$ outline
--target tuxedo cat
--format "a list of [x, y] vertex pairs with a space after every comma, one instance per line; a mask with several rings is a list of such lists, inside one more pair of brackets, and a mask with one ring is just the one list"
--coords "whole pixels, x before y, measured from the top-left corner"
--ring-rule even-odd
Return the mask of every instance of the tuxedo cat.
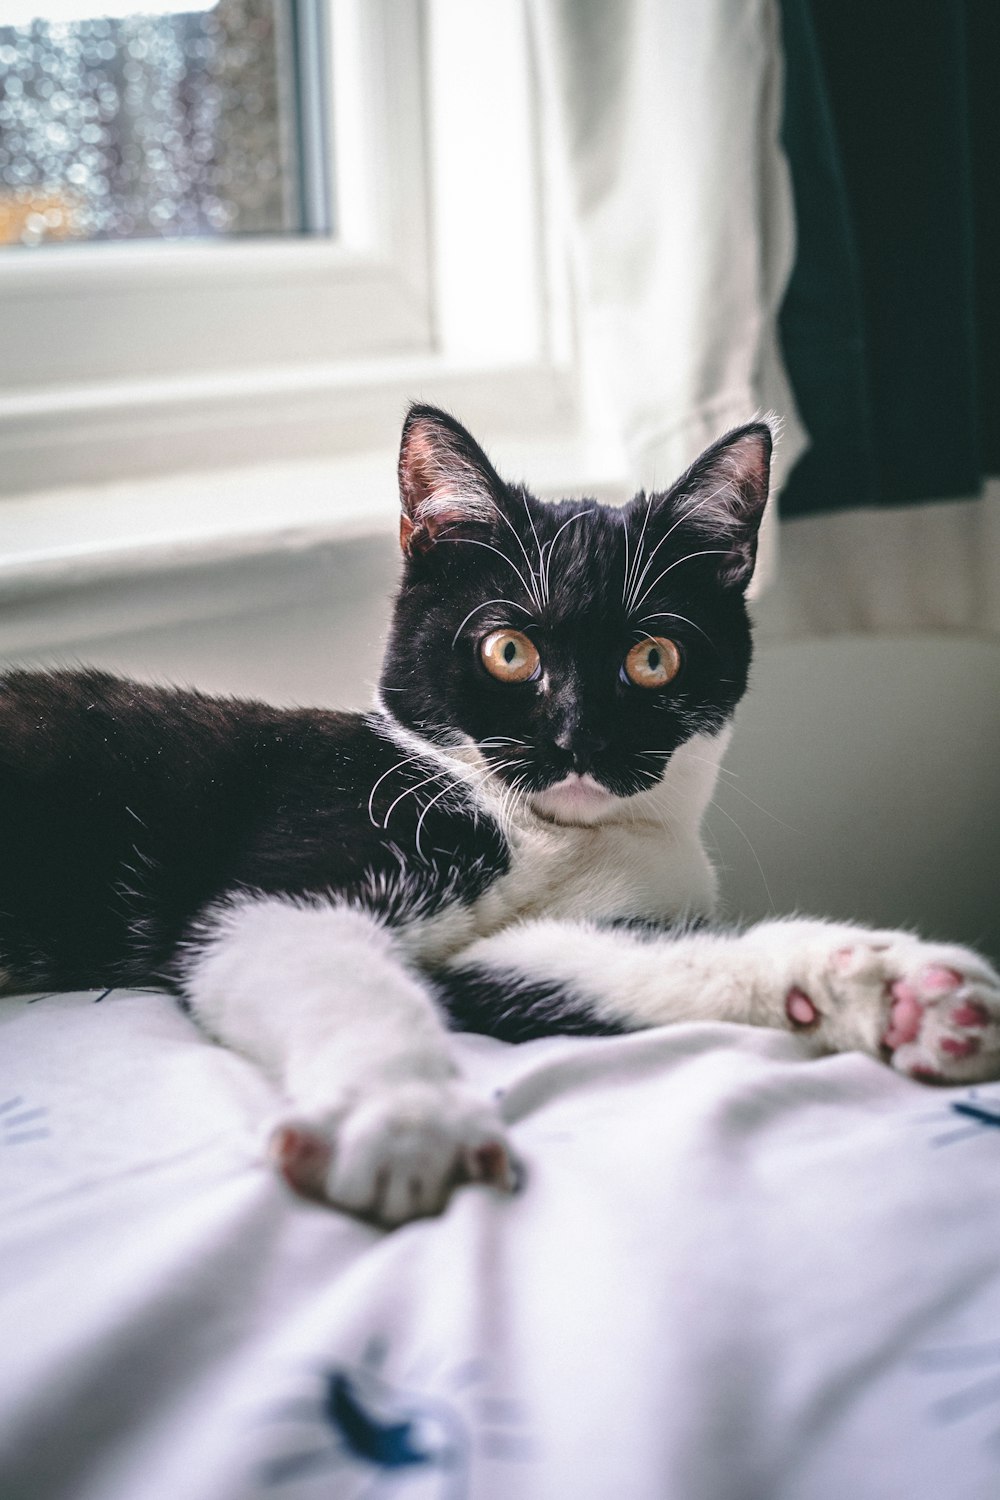
[[142, 685], [96, 672], [8, 673], [0, 682], [0, 960], [6, 990], [157, 983], [174, 989], [209, 1033], [266, 1067], [289, 1097], [290, 1122], [275, 1133], [272, 1153], [294, 1187], [388, 1225], [438, 1210], [459, 1181], [511, 1182], [511, 1157], [497, 1111], [457, 1076], [447, 1025], [517, 1040], [552, 1032], [609, 1033], [685, 1019], [725, 1019], [795, 1029], [815, 1052], [859, 1048], [913, 1076], [968, 1082], [1000, 1075], [1000, 979], [976, 954], [897, 933], [791, 919], [726, 934], [701, 925], [715, 907], [716, 881], [699, 834], [733, 713], [746, 687], [752, 644], [744, 598], [768, 487], [771, 431], [757, 421], [721, 437], [668, 492], [638, 496], [621, 510], [585, 500], [546, 504], [500, 478], [474, 439], [446, 413], [416, 405], [404, 425], [400, 459], [402, 574], [375, 710], [365, 715], [287, 709]]

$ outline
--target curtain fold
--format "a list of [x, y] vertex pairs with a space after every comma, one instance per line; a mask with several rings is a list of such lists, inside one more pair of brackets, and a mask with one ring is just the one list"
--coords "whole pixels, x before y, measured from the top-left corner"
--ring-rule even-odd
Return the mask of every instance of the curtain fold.
[[786, 418], [779, 464], [796, 458], [804, 442], [777, 345], [776, 317], [795, 251], [790, 185], [779, 139], [782, 100], [779, 13], [772, 0], [534, 0], [533, 11], [543, 104], [550, 104], [561, 138], [574, 230], [584, 357], [624, 443], [633, 485], [651, 487], [668, 483], [719, 433], [770, 407]]
[[[995, 551], [997, 488], [982, 478], [1000, 471], [1000, 117], [991, 100], [1000, 72], [999, 0], [877, 0], [531, 0], [544, 113], [556, 122], [573, 226], [584, 363], [627, 454], [633, 485], [665, 484], [723, 429], [769, 407], [786, 417], [775, 476], [785, 516], [808, 518], [789, 549], [774, 607], [785, 631], [937, 629], [996, 631], [1000, 564]], [[754, 589], [774, 574], [773, 515]]]
[[1000, 9], [994, 0], [933, 0], [918, 6], [897, 0], [781, 0], [786, 80], [783, 138], [793, 178], [799, 248], [779, 320], [785, 360], [811, 444], [784, 487], [782, 513], [800, 515], [848, 507], [891, 506], [979, 494], [984, 475], [1000, 468], [1000, 318], [998, 314], [998, 157], [1000, 134], [993, 99], [1000, 67]]

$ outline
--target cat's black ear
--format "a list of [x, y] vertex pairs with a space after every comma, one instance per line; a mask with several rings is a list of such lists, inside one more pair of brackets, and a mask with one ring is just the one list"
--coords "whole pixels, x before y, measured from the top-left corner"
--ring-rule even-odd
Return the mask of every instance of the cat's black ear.
[[756, 555], [758, 533], [769, 492], [770, 464], [778, 422], [769, 418], [755, 421], [729, 432], [705, 451], [671, 490], [668, 498], [673, 515], [709, 547], [720, 549], [718, 576], [723, 585], [745, 587], [752, 576]]
[[428, 551], [441, 532], [472, 524], [492, 524], [497, 512], [497, 495], [505, 487], [480, 447], [464, 427], [443, 411], [430, 406], [413, 405], [403, 427], [399, 460], [399, 480], [401, 504], [400, 541], [404, 554], [410, 556]]

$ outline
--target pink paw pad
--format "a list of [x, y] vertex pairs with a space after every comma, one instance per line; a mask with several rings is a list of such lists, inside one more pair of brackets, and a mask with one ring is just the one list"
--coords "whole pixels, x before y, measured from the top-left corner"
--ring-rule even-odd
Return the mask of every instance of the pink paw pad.
[[320, 1134], [305, 1127], [287, 1124], [275, 1130], [269, 1142], [269, 1154], [286, 1181], [296, 1192], [311, 1197], [322, 1196], [325, 1176], [330, 1160], [331, 1153], [329, 1145]]
[[883, 1044], [892, 1049], [913, 1041], [918, 1035], [923, 1018], [923, 1008], [912, 985], [905, 981], [898, 981], [890, 986], [893, 1001], [888, 1028], [883, 1037]]
[[989, 1015], [985, 1007], [976, 1002], [966, 1001], [955, 1008], [951, 1015], [951, 1020], [954, 1025], [967, 1028], [985, 1028], [989, 1022]]
[[963, 976], [953, 969], [939, 965], [933, 965], [924, 969], [916, 978], [920, 988], [925, 994], [932, 995], [944, 994], [959, 987], [963, 982]]
[[977, 1052], [981, 1046], [978, 1038], [971, 1038], [961, 1039], [946, 1037], [939, 1042], [939, 1051], [956, 1058], [962, 1058], [970, 1056]]
[[805, 992], [796, 987], [788, 992], [785, 1004], [786, 1015], [793, 1025], [800, 1028], [806, 1028], [816, 1025], [821, 1017], [817, 1007]]

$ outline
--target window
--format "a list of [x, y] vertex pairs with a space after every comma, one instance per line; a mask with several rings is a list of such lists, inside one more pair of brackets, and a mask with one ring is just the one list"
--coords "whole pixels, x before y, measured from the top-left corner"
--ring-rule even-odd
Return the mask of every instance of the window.
[[[144, 474], [393, 449], [404, 404], [416, 395], [458, 406], [473, 424], [526, 426], [533, 436], [567, 431], [575, 419], [571, 327], [543, 152], [536, 128], [526, 18], [521, 0], [484, 7], [446, 0], [222, 0], [211, 10], [116, 20], [59, 22], [60, 33], [93, 43], [137, 42], [135, 94], [152, 97], [151, 51], [176, 59], [179, 41], [217, 49], [196, 58], [184, 109], [196, 94], [215, 109], [217, 70], [238, 66], [219, 45], [227, 13], [261, 20], [262, 42], [241, 90], [243, 114], [230, 146], [220, 128], [202, 129], [198, 153], [231, 173], [224, 195], [210, 170], [181, 194], [170, 154], [193, 139], [173, 83], [152, 106], [157, 124], [144, 128], [153, 153], [153, 190], [117, 240], [100, 201], [115, 196], [113, 175], [87, 157], [88, 183], [107, 177], [108, 193], [65, 178], [89, 208], [35, 202], [24, 216], [20, 244], [0, 246], [0, 303], [6, 353], [0, 365], [0, 489], [12, 493]], [[59, 174], [38, 172], [37, 156], [15, 146], [36, 177], [20, 185], [47, 191]], [[37, 59], [22, 78], [22, 98], [37, 94], [47, 68]], [[18, 26], [16, 38], [54, 36], [55, 22]], [[242, 23], [231, 30], [236, 54], [247, 51]], [[298, 108], [289, 105], [290, 79], [297, 84]], [[57, 128], [52, 149], [69, 152]], [[57, 231], [87, 227], [51, 244]], [[33, 0], [44, 7], [81, 0]]]
[[[328, 208], [307, 191], [303, 172], [309, 143], [298, 123], [312, 114], [295, 66], [299, 12], [290, 13], [287, 0], [227, 0], [195, 9], [196, 0], [175, 0], [184, 9], [160, 14], [88, 15], [102, 0], [21, 0], [58, 16], [32, 18], [20, 26], [0, 25], [0, 244], [36, 247], [68, 240], [108, 240], [294, 232], [329, 224]], [[302, 85], [314, 82], [303, 69]]]

